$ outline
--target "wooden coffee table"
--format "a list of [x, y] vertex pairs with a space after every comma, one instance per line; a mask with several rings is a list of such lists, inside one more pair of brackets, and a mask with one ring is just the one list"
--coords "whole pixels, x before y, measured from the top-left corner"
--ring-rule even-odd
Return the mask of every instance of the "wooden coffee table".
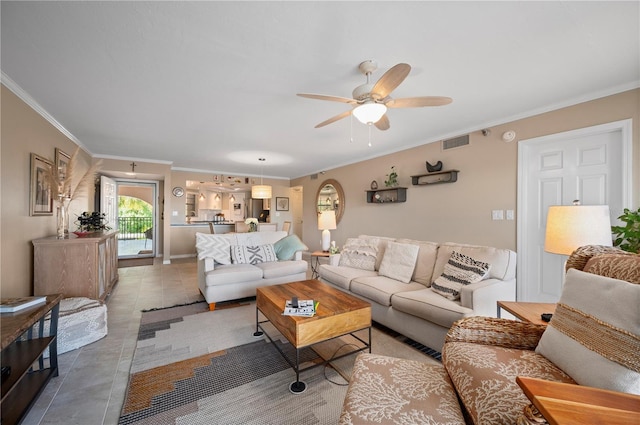
[[519, 302], [511, 301], [497, 301], [497, 318], [501, 317], [500, 310], [503, 309], [514, 315], [517, 318], [523, 321], [538, 324], [546, 325], [549, 324], [541, 319], [541, 313], [554, 313], [557, 305], [554, 303]]
[[[300, 381], [300, 373], [307, 370], [367, 349], [371, 352], [371, 307], [369, 303], [330, 286], [317, 280], [307, 280], [291, 283], [261, 287], [257, 288], [256, 301], [256, 329], [255, 336], [260, 336], [264, 333], [269, 339], [273, 343], [272, 339], [261, 324], [269, 322], [289, 341], [296, 350], [295, 362], [290, 359], [280, 348], [277, 344], [273, 344], [280, 352], [285, 359], [296, 372], [296, 381], [290, 385], [290, 392], [295, 393], [302, 393], [306, 388], [306, 384]], [[315, 364], [304, 369], [300, 370], [300, 349], [348, 334], [350, 334], [361, 342], [364, 346], [327, 360], [323, 363]], [[284, 316], [283, 312], [286, 301], [295, 296], [299, 299], [312, 299], [320, 303], [314, 317]], [[368, 342], [352, 333], [368, 328]], [[259, 321], [259, 311], [267, 320]]]

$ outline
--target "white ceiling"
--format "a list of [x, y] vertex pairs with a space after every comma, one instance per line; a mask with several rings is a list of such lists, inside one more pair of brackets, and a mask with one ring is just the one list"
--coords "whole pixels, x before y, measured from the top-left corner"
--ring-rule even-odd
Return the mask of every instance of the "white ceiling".
[[[294, 178], [468, 132], [640, 86], [640, 2], [626, 2], [267, 2], [1, 2], [1, 65], [3, 83], [51, 116], [92, 154], [105, 157], [171, 162], [173, 168], [228, 174]], [[399, 61], [413, 66], [408, 78], [393, 92], [393, 98], [433, 95], [453, 97], [453, 104], [435, 108], [394, 109], [387, 112], [392, 126], [385, 133], [374, 128], [369, 148], [367, 126], [347, 118], [317, 130], [313, 126], [350, 108], [345, 104], [300, 98], [295, 93], [306, 92], [350, 97], [353, 89], [366, 81], [356, 66], [366, 59], [376, 59], [380, 67], [373, 80]], [[268, 159], [262, 169], [259, 156]]]

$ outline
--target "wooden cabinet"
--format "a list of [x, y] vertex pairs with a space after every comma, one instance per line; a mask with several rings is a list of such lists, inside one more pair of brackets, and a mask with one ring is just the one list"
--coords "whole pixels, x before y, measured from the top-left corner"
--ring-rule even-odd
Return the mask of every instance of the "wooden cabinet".
[[452, 183], [457, 181], [457, 175], [460, 170], [450, 170], [446, 171], [442, 171], [418, 175], [411, 176], [413, 185], [427, 185], [443, 183]]
[[[8, 367], [7, 374], [3, 374], [1, 384], [1, 403], [0, 407], [1, 417], [0, 421], [4, 425], [12, 425], [20, 422], [51, 377], [58, 376], [57, 351], [56, 339], [59, 310], [59, 303], [62, 298], [62, 294], [55, 294], [47, 297], [46, 303], [27, 308], [14, 313], [0, 313], [1, 331], [2, 335], [1, 344], [2, 368]], [[44, 321], [46, 314], [51, 311], [51, 316], [48, 334], [44, 334]], [[42, 353], [49, 347], [49, 364], [46, 368]], [[39, 322], [38, 332], [34, 332], [32, 327]]]
[[367, 190], [367, 203], [393, 203], [406, 202], [406, 192], [407, 188], [403, 187], [395, 187], [391, 188], [387, 188], [374, 190]]
[[46, 295], [54, 293], [61, 293], [66, 297], [86, 297], [94, 299], [104, 300], [118, 279], [117, 231], [109, 232], [96, 232], [83, 237], [77, 237], [71, 233], [68, 239], [57, 239], [55, 236], [33, 240], [34, 250], [34, 295]]

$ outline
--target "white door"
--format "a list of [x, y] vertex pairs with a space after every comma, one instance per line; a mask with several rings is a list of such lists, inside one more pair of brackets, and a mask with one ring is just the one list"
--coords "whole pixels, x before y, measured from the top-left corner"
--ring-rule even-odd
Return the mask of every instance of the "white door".
[[292, 234], [296, 234], [302, 241], [303, 238], [302, 214], [303, 208], [303, 193], [302, 186], [295, 186], [290, 192], [290, 206], [292, 225]]
[[117, 196], [116, 181], [106, 176], [101, 176], [100, 193], [101, 198], [100, 203], [100, 211], [105, 214], [108, 226], [116, 230], [118, 226], [117, 219], [118, 219], [117, 212], [118, 207], [117, 204]]
[[544, 252], [544, 241], [547, 211], [550, 205], [571, 205], [574, 200], [579, 200], [582, 205], [609, 205], [613, 224], [625, 206], [630, 207], [631, 157], [631, 119], [618, 122], [521, 141], [518, 147], [518, 256], [517, 297], [519, 301], [540, 302], [557, 302], [561, 294], [566, 256]]

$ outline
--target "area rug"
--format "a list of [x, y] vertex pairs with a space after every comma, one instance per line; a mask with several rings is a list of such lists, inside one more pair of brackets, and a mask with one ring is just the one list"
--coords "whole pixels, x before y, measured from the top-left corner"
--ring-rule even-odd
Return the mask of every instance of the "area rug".
[[[119, 424], [314, 424], [337, 423], [355, 355], [341, 359], [328, 368], [320, 366], [301, 373], [301, 378], [307, 385], [307, 391], [294, 396], [289, 390], [289, 384], [295, 380], [295, 372], [265, 337], [255, 338], [255, 300], [216, 307], [216, 311], [210, 312], [204, 302], [164, 309], [143, 312], [136, 348], [131, 366], [129, 383]], [[435, 360], [393, 336], [374, 328], [372, 332], [373, 352], [431, 362]], [[303, 368], [323, 361], [320, 356], [329, 357], [348, 349], [355, 339], [335, 339], [313, 349], [301, 350], [301, 361]], [[294, 348], [275, 329], [266, 325], [269, 333], [282, 350], [295, 359]]]

